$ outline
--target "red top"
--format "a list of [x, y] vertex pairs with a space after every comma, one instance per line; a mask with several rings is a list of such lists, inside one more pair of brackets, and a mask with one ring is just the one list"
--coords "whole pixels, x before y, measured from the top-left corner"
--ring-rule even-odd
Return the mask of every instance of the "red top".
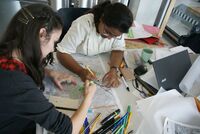
[[17, 71], [15, 70], [20, 71], [21, 71], [25, 73], [25, 74], [29, 74], [27, 72], [27, 70], [24, 64], [21, 62], [15, 59], [9, 59], [5, 57], [0, 57], [0, 68], [4, 70]]

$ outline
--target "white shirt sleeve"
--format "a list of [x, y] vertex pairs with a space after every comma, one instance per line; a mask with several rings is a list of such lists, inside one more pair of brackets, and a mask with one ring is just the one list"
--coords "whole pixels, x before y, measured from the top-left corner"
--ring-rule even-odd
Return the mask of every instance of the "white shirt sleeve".
[[119, 50], [124, 51], [125, 49], [125, 44], [124, 35], [122, 35], [121, 39], [116, 39], [118, 38], [115, 39], [112, 46], [112, 50]]
[[114, 50], [119, 50], [124, 51], [125, 49], [125, 43], [123, 35], [121, 39], [113, 38], [112, 39], [102, 38], [100, 34], [98, 32], [97, 34], [96, 28], [94, 22], [94, 18], [93, 14], [86, 14], [88, 15], [83, 15], [73, 22], [70, 28], [66, 34], [61, 42], [61, 43], [58, 44], [57, 49], [59, 51], [63, 53], [67, 53], [70, 54], [74, 53], [78, 53], [86, 55], [95, 55], [100, 53], [107, 52]]
[[76, 53], [77, 48], [81, 43], [84, 39], [87, 34], [87, 28], [89, 24], [87, 21], [79, 21], [75, 20], [72, 24], [70, 28], [66, 34], [65, 35], [61, 42], [58, 44], [57, 49], [59, 51], [63, 53], [69, 53], [67, 54]]

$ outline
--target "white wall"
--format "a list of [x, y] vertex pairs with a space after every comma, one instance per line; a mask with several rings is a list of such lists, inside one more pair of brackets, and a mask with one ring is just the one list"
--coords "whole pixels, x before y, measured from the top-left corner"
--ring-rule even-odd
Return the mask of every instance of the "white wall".
[[154, 23], [156, 18], [162, 2], [162, 0], [137, 0], [140, 1], [138, 5], [138, 8], [135, 20], [140, 23], [143, 24], [152, 25], [152, 27]]

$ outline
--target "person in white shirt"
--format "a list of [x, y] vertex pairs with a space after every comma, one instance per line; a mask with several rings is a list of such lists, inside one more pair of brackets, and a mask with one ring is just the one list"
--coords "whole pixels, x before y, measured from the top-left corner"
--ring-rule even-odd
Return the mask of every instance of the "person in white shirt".
[[102, 53], [111, 51], [110, 64], [110, 68], [109, 72], [107, 72], [103, 78], [103, 82], [106, 87], [118, 87], [120, 84], [119, 79], [117, 73], [117, 69], [121, 63], [123, 58], [123, 52], [125, 49], [125, 43], [123, 33], [127, 33], [133, 22], [133, 15], [131, 11], [126, 6], [121, 3], [112, 3], [109, 1], [107, 1], [95, 6], [86, 14], [80, 17], [73, 22], [70, 28], [62, 40], [57, 47], [57, 57], [61, 64], [65, 66], [66, 68], [80, 76], [80, 77], [84, 82], [86, 79], [93, 80], [97, 77], [93, 75], [93, 74], [83, 67], [80, 66], [70, 54], [77, 53], [90, 56]]

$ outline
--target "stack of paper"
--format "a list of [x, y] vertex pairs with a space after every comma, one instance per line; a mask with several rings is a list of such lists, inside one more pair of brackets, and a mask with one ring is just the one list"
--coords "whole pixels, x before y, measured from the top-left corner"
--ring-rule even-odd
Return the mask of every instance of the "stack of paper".
[[164, 131], [164, 123], [166, 119], [167, 118], [172, 119], [172, 120], [186, 124], [197, 127], [200, 127], [200, 114], [196, 106], [196, 104], [193, 97], [184, 97], [175, 90], [171, 90], [166, 92], [158, 94], [154, 96], [153, 97], [138, 101], [137, 104], [139, 112], [141, 112], [142, 116], [143, 116], [143, 120], [137, 131], [137, 134], [162, 134]]

